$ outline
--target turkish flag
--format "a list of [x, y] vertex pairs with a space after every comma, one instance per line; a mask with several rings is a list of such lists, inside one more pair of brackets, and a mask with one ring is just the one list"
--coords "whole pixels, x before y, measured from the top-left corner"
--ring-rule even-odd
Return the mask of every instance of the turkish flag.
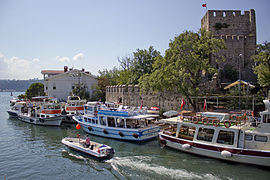
[[140, 109], [141, 110], [143, 106], [143, 100], [141, 100], [141, 104]]
[[206, 7], [206, 4], [202, 4], [202, 7]]
[[206, 100], [206, 98], [204, 101], [204, 107], [203, 108], [205, 112], [207, 107]]
[[184, 98], [182, 98], [181, 107], [181, 111], [182, 109], [185, 104]]

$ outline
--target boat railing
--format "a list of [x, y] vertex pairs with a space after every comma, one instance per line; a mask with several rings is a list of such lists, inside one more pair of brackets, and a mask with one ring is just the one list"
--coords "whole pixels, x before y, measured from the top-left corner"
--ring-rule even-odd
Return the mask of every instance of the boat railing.
[[246, 115], [238, 116], [231, 116], [227, 119], [223, 119], [221, 120], [216, 117], [212, 117], [202, 116], [199, 114], [195, 114], [197, 115], [190, 116], [192, 115], [186, 116], [181, 115], [177, 117], [178, 122], [179, 121], [188, 122], [195, 124], [199, 124], [216, 126], [223, 126], [227, 128], [231, 126], [241, 126], [245, 124], [249, 121], [250, 121]]

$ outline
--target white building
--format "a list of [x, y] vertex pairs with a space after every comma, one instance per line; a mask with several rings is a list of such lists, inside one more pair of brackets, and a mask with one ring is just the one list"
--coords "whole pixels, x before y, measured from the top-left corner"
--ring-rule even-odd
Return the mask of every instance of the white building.
[[93, 91], [97, 83], [97, 81], [95, 77], [88, 72], [85, 72], [84, 69], [80, 70], [76, 69], [69, 69], [69, 71], [67, 66], [64, 66], [64, 71], [54, 70], [42, 70], [41, 72], [44, 76], [44, 90], [48, 95], [48, 96], [57, 98], [60, 101], [66, 101], [68, 96], [71, 95], [74, 88], [79, 85], [84, 86], [86, 86], [86, 90], [89, 94], [89, 97], [92, 97]]

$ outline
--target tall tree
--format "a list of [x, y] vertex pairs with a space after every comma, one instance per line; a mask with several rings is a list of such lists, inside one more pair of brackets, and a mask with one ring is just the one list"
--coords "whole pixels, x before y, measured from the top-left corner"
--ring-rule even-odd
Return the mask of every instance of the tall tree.
[[[223, 40], [217, 39], [212, 38], [210, 32], [202, 31], [196, 33], [189, 31], [187, 31], [174, 38], [174, 40], [169, 43], [169, 49], [167, 49], [165, 53], [165, 57], [158, 57], [153, 65], [153, 72], [146, 74], [139, 79], [141, 89], [148, 91], [150, 90], [157, 91], [166, 91], [170, 90], [175, 91], [181, 94], [186, 97], [195, 111], [197, 109], [195, 104], [190, 97], [199, 95], [201, 92], [199, 85], [202, 81], [205, 75], [209, 74], [213, 74], [217, 72], [217, 69], [211, 66], [209, 59], [210, 59], [211, 55], [217, 53], [221, 49], [225, 48]], [[221, 59], [217, 57], [216, 60]]]
[[93, 94], [92, 100], [100, 100], [105, 101], [106, 97], [106, 86], [116, 85], [118, 81], [120, 71], [115, 67], [111, 70], [107, 70], [107, 69], [97, 72], [100, 74], [97, 77], [98, 83]]
[[153, 66], [152, 66], [154, 62], [156, 57], [160, 56], [160, 52], [156, 50], [151, 46], [150, 46], [148, 50], [146, 49], [140, 50], [142, 49], [137, 49], [136, 52], [133, 52], [133, 56], [125, 57], [119, 60], [122, 71], [120, 72], [119, 83], [120, 84], [134, 84], [132, 85], [138, 84], [138, 80], [142, 75], [147, 73], [151, 73], [153, 69]]
[[28, 89], [27, 89], [25, 94], [28, 99], [29, 99], [36, 96], [44, 96], [45, 94], [44, 89], [44, 85], [41, 83], [34, 83], [30, 85]]
[[253, 68], [254, 72], [257, 76], [258, 78], [258, 82], [260, 85], [262, 87], [269, 90], [270, 88], [270, 43], [266, 41], [266, 42], [257, 46], [257, 50], [256, 55], [255, 55], [251, 58], [255, 61], [255, 65]]

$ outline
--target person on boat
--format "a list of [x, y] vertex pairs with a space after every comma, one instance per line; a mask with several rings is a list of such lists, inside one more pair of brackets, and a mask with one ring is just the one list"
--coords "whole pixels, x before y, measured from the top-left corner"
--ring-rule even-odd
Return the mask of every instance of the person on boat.
[[84, 144], [86, 148], [89, 148], [90, 144], [90, 139], [88, 134], [87, 133], [86, 138]]

